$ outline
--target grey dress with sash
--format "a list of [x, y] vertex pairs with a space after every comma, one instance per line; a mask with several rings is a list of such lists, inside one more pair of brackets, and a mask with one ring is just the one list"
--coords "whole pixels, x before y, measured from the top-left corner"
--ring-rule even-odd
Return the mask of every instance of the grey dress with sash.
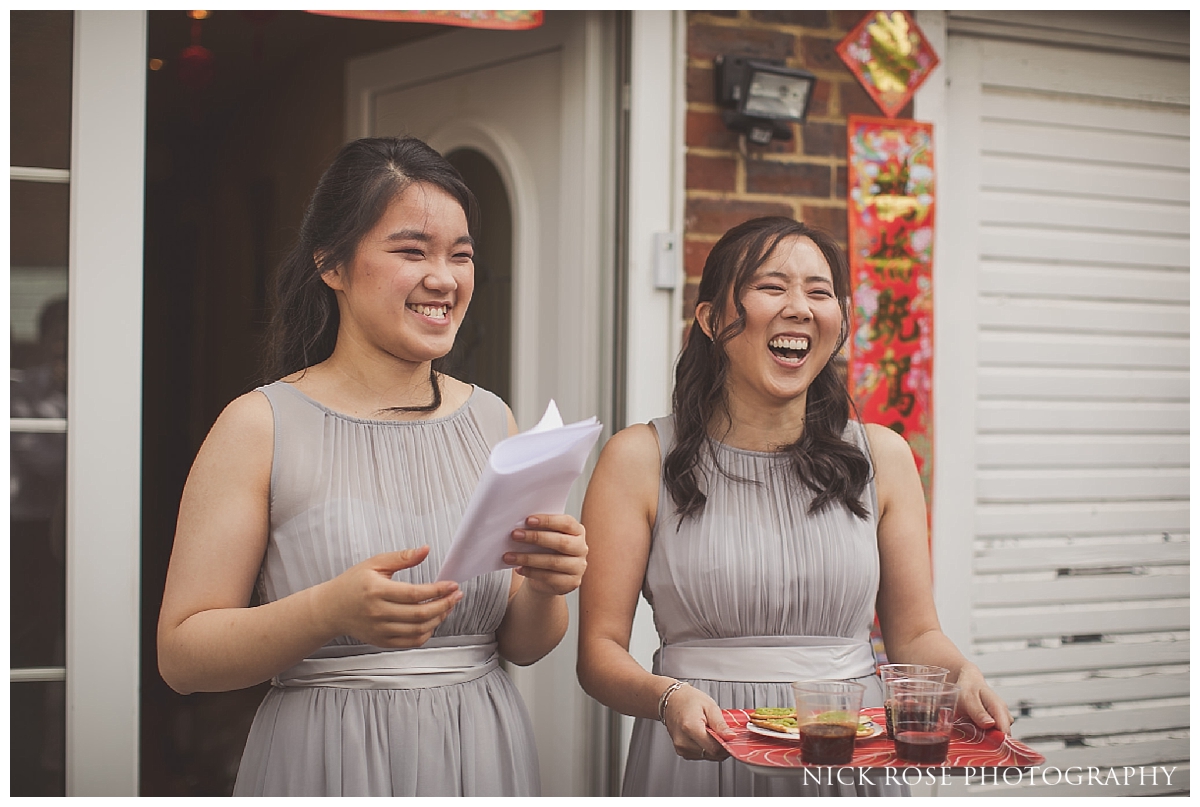
[[[343, 635], [276, 677], [252, 724], [233, 795], [538, 795], [541, 786], [531, 723], [516, 687], [499, 666], [494, 633], [505, 614], [511, 572], [501, 571], [463, 583], [464, 596], [423, 648], [387, 651]], [[259, 579], [260, 600], [267, 603], [316, 585], [377, 554], [430, 544], [429, 557], [418, 566], [398, 572], [394, 579], [414, 583], [433, 582], [492, 447], [509, 433], [505, 406], [496, 396], [476, 387], [465, 405], [446, 417], [419, 421], [382, 421], [355, 418], [330, 410], [281, 381], [259, 389], [271, 402], [276, 426], [270, 490], [270, 535]]]
[[[878, 512], [873, 476], [863, 500], [870, 516], [864, 522], [839, 504], [810, 516], [811, 492], [800, 483], [785, 456], [742, 450], [712, 442], [719, 463], [734, 479], [704, 464], [700, 484], [708, 499], [702, 514], [681, 521], [662, 482], [642, 593], [651, 605], [661, 646], [655, 655], [654, 672], [686, 681], [710, 695], [722, 709], [788, 706], [794, 704], [790, 681], [807, 679], [856, 679], [868, 686], [863, 706], [883, 706], [869, 637], [879, 580], [879, 560], [876, 539]], [[634, 726], [623, 785], [623, 795], [721, 796], [774, 795], [902, 795], [907, 789], [860, 784], [807, 783], [796, 777], [764, 777], [730, 758], [720, 762], [685, 760], [677, 755], [663, 724], [639, 717]], [[676, 442], [672, 416], [653, 420], [663, 459]], [[851, 421], [843, 437], [868, 453], [864, 427]]]

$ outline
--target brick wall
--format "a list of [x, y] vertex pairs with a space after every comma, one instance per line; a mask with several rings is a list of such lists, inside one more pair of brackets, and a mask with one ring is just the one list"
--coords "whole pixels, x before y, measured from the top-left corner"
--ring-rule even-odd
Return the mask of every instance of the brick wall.
[[[691, 323], [701, 271], [712, 245], [732, 226], [758, 215], [785, 215], [823, 227], [846, 246], [846, 119], [849, 114], [883, 116], [880, 110], [837, 55], [835, 47], [869, 11], [737, 11], [688, 13], [687, 70], [685, 260], [687, 282], [682, 313], [686, 328]], [[744, 154], [737, 134], [724, 128], [715, 96], [713, 59], [721, 54], [785, 60], [788, 66], [809, 69], [818, 79], [805, 124], [792, 124], [793, 139], [761, 146], [746, 141]], [[911, 102], [898, 117], [911, 119]]]

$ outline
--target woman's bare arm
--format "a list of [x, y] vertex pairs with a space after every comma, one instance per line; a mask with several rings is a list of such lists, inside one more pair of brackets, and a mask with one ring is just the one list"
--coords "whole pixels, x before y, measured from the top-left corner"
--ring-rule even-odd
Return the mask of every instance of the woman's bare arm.
[[[639, 424], [618, 433], [605, 445], [590, 482], [583, 507], [583, 521], [588, 533], [589, 567], [580, 590], [580, 622], [577, 673], [585, 692], [622, 714], [657, 719], [659, 698], [675, 680], [648, 672], [628, 653], [633, 621], [650, 551], [651, 533], [657, 513], [660, 455], [653, 427]], [[710, 725], [720, 731], [728, 731], [717, 705], [706, 694], [685, 686], [670, 697], [667, 724], [678, 754], [696, 760], [707, 754], [710, 759], [725, 756], [722, 748], [705, 730]]]
[[922, 487], [910, 447], [902, 437], [884, 426], [868, 425], [867, 429], [875, 471], [880, 513], [878, 536], [881, 572], [877, 609], [889, 660], [895, 663], [918, 663], [942, 666], [951, 671], [950, 679], [960, 685], [960, 710], [982, 727], [995, 726], [1007, 732], [1012, 721], [1005, 704], [987, 685], [978, 668], [967, 659], [941, 630], [933, 598], [926, 509]]
[[390, 580], [391, 573], [423, 561], [428, 549], [388, 553], [371, 558], [330, 581], [267, 604], [247, 608], [267, 544], [274, 426], [270, 403], [256, 391], [233, 401], [219, 417], [199, 452], [184, 489], [158, 626], [159, 669], [165, 681], [178, 692], [230, 690], [260, 683], [301, 660], [335, 636], [347, 634], [378, 646], [403, 647], [424, 643], [461, 595], [453, 583], [416, 586]]

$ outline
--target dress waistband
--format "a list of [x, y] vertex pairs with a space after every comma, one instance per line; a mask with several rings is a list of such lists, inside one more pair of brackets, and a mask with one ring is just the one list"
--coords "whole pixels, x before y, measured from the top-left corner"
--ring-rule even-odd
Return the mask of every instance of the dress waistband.
[[[349, 655], [322, 657], [318, 655], [303, 660], [272, 679], [272, 685], [278, 687], [330, 687], [364, 689], [410, 689], [445, 686], [467, 682], [483, 676], [500, 666], [494, 633], [465, 636], [435, 637], [421, 647], [399, 650], [376, 650]], [[326, 651], [353, 649], [334, 646], [322, 649]]]
[[664, 646], [655, 654], [655, 665], [657, 673], [671, 677], [726, 681], [761, 682], [790, 682], [802, 680], [849, 679], [871, 676], [875, 671], [875, 655], [868, 641], [834, 637], [808, 636], [772, 636], [693, 640]]

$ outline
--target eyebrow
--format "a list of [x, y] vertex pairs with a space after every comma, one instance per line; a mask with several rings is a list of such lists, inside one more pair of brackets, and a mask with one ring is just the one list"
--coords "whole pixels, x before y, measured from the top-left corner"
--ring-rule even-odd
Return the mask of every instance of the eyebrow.
[[[759, 279], [772, 278], [777, 278], [785, 280], [791, 280], [791, 275], [785, 272], [778, 270], [771, 270], [758, 275]], [[823, 282], [832, 284], [832, 278], [821, 275], [810, 275], [803, 278], [803, 282]]]
[[[414, 240], [422, 242], [429, 242], [432, 238], [424, 231], [412, 229], [406, 229], [388, 235], [384, 240], [390, 242], [409, 240]], [[474, 247], [475, 243], [472, 237], [467, 234], [456, 239], [453, 243], [455, 245], [468, 245]]]

